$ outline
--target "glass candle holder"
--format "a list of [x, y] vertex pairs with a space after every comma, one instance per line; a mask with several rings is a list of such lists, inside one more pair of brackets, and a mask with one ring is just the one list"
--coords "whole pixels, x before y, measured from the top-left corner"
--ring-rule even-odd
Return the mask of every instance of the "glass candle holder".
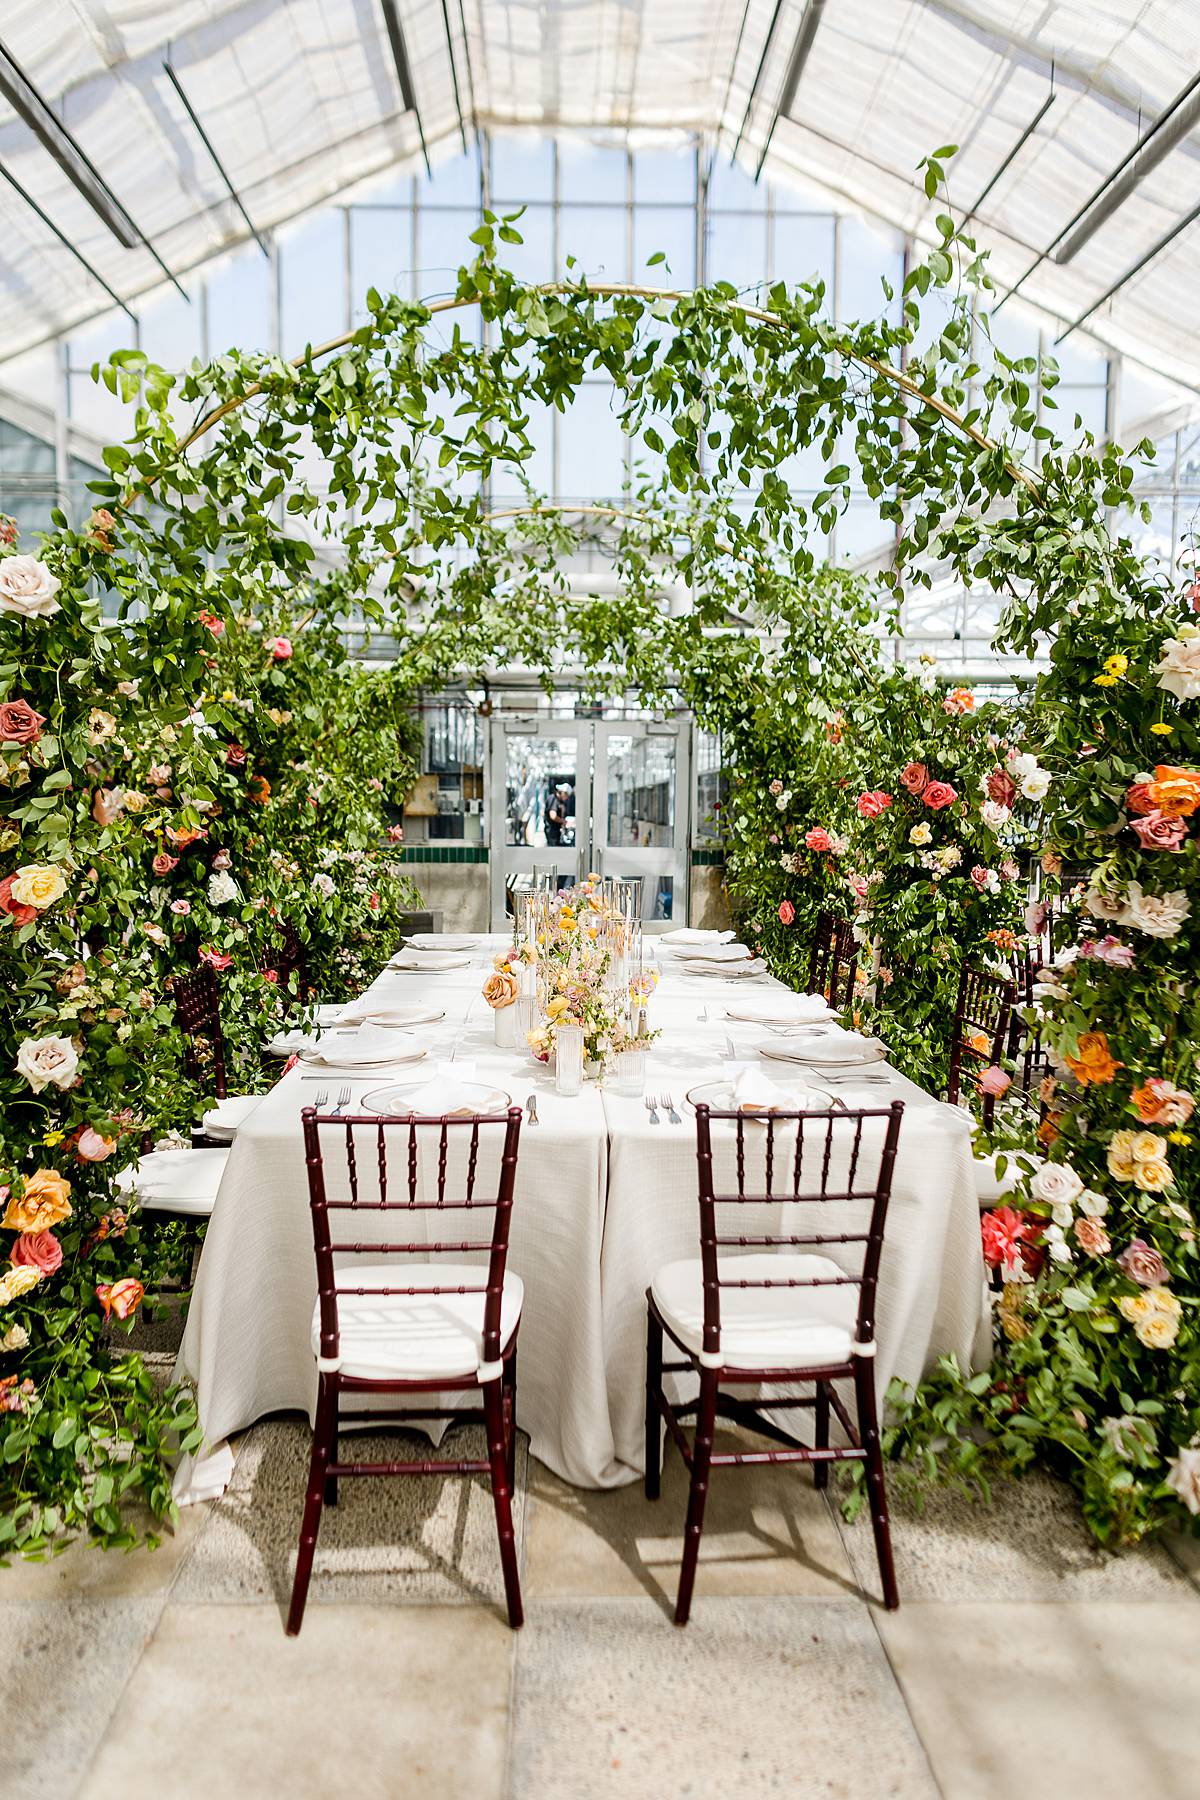
[[497, 1047], [511, 1049], [518, 1047], [518, 1011], [519, 1001], [515, 1000], [508, 1005], [494, 1009], [493, 1015], [494, 1025], [494, 1039]]
[[556, 1093], [569, 1097], [578, 1095], [582, 1089], [584, 1034], [581, 1026], [560, 1025], [556, 1034], [555, 1065]]
[[628, 1097], [641, 1097], [645, 1092], [647, 1054], [645, 1049], [627, 1049], [619, 1052], [613, 1058], [610, 1087], [615, 1094]]
[[528, 1048], [528, 1033], [534, 1029], [537, 1014], [536, 1001], [532, 995], [522, 994], [517, 999], [510, 1010], [515, 1014], [515, 1049]]

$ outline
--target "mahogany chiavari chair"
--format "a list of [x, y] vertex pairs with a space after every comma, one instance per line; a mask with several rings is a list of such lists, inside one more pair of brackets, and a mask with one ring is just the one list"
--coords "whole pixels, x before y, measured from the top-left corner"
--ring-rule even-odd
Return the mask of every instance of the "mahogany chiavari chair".
[[[1016, 996], [1013, 982], [964, 964], [960, 974], [952, 1027], [946, 1099], [952, 1104], [958, 1104], [962, 1091], [964, 1076], [977, 1064], [977, 1072], [1000, 1062], [1004, 1054]], [[982, 1120], [985, 1127], [991, 1127], [995, 1111], [995, 1096], [983, 1095]]]
[[276, 963], [279, 986], [286, 992], [290, 992], [291, 977], [294, 973], [297, 979], [296, 996], [303, 1001], [309, 990], [305, 950], [294, 925], [289, 920], [276, 923], [276, 930], [281, 944]]
[[206, 963], [193, 972], [173, 977], [172, 992], [177, 1022], [184, 1039], [184, 1062], [188, 1077], [202, 1086], [208, 1085], [211, 1071], [211, 1090], [216, 1100], [227, 1098], [227, 1080], [225, 1044], [221, 1023], [219, 982], [213, 968]]
[[816, 920], [810, 952], [807, 983], [809, 992], [825, 994], [833, 1011], [844, 1011], [851, 1005], [854, 995], [858, 960], [852, 925], [847, 921], [836, 920], [826, 912], [820, 912]]
[[[323, 1115], [307, 1106], [302, 1117], [318, 1287], [311, 1339], [318, 1370], [318, 1395], [310, 1465], [287, 1633], [295, 1636], [301, 1629], [323, 1504], [336, 1505], [340, 1477], [483, 1474], [490, 1477], [510, 1624], [519, 1628], [523, 1615], [511, 1506], [515, 1466], [516, 1341], [523, 1299], [523, 1283], [506, 1269], [521, 1119], [518, 1106], [495, 1115], [381, 1117], [374, 1115]], [[484, 1424], [489, 1458], [370, 1462], [341, 1458], [338, 1427], [347, 1423], [406, 1422], [419, 1418]], [[343, 1396], [435, 1396], [477, 1389], [482, 1393], [483, 1408], [426, 1407], [349, 1412], [342, 1409]], [[346, 1198], [330, 1197], [321, 1131], [336, 1135], [342, 1147]], [[442, 1220], [459, 1213], [464, 1231], [476, 1215], [493, 1215], [488, 1239], [442, 1240]], [[498, 1184], [481, 1193], [481, 1156], [491, 1145], [501, 1149]], [[466, 1147], [460, 1187], [448, 1175], [451, 1143]], [[430, 1214], [435, 1216], [436, 1241], [413, 1239]], [[364, 1229], [366, 1221], [382, 1222], [383, 1241], [368, 1241]], [[399, 1240], [390, 1240], [391, 1217], [402, 1214]], [[443, 1260], [482, 1251], [487, 1262]], [[361, 1157], [356, 1134], [368, 1134], [369, 1157]], [[402, 1140], [402, 1158], [388, 1158], [389, 1143]], [[335, 1265], [336, 1258], [366, 1259], [364, 1266]]]
[[[874, 1376], [876, 1290], [903, 1105], [896, 1101], [886, 1108], [758, 1115], [696, 1107], [701, 1256], [665, 1265], [648, 1288], [645, 1493], [650, 1500], [660, 1496], [663, 1421], [691, 1472], [690, 1492], [675, 1622], [686, 1625], [690, 1610], [711, 1469], [737, 1465], [813, 1463], [816, 1487], [827, 1487], [829, 1463], [851, 1460], [863, 1462], [885, 1606], [899, 1606], [890, 1538]], [[808, 1232], [718, 1230], [718, 1209], [748, 1205], [770, 1213], [784, 1204], [823, 1205], [853, 1203], [866, 1224]], [[717, 1415], [741, 1424], [785, 1448], [716, 1453], [713, 1443]], [[763, 1405], [814, 1408], [813, 1446], [797, 1443], [759, 1411]], [[732, 1152], [737, 1192], [715, 1190], [712, 1123], [733, 1126]], [[666, 1401], [663, 1375], [698, 1374], [699, 1399], [681, 1407]], [[786, 1386], [786, 1394], [750, 1402], [721, 1390], [735, 1385]], [[747, 1134], [754, 1134], [751, 1158], [763, 1181], [751, 1192], [747, 1176]], [[856, 1418], [852, 1418], [835, 1385], [839, 1380], [853, 1383]], [[845, 1434], [845, 1445], [830, 1445], [831, 1411]], [[664, 1333], [683, 1360], [663, 1362]], [[694, 1440], [689, 1444], [681, 1421], [695, 1413]], [[840, 1246], [845, 1263], [821, 1253], [824, 1246]]]

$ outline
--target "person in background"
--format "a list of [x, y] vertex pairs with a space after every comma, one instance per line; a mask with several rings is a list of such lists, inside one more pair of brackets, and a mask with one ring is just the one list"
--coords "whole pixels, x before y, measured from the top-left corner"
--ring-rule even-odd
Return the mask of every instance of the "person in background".
[[572, 791], [568, 783], [558, 783], [547, 804], [545, 815], [546, 844], [559, 846], [571, 840], [566, 834], [569, 820], [573, 818]]

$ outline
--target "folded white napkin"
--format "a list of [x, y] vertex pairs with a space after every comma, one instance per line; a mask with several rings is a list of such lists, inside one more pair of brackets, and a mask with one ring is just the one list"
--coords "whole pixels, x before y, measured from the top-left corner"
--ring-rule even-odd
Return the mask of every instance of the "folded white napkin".
[[207, 1148], [151, 1152], [117, 1174], [116, 1183], [119, 1191], [181, 1204], [206, 1200], [215, 1196], [230, 1153], [228, 1149]]
[[203, 1114], [203, 1129], [211, 1135], [232, 1137], [261, 1103], [263, 1096], [257, 1095], [228, 1096]]
[[740, 1000], [727, 1009], [726, 1016], [731, 1019], [762, 1024], [797, 1024], [824, 1020], [836, 1017], [822, 994], [801, 994], [782, 990], [769, 996]]
[[720, 961], [709, 958], [681, 958], [681, 970], [684, 974], [725, 980], [755, 978], [767, 973], [767, 963], [760, 957], [747, 960]]
[[664, 944], [696, 945], [725, 944], [733, 940], [735, 933], [731, 930], [709, 930], [694, 928], [678, 928], [660, 935], [660, 942]]
[[363, 1025], [356, 1028], [335, 1028], [321, 1033], [305, 1058], [315, 1058], [331, 1066], [375, 1065], [394, 1061], [415, 1059], [427, 1052], [428, 1044], [413, 1034], [379, 1026]]
[[481, 941], [477, 934], [454, 934], [422, 932], [405, 935], [404, 942], [407, 946], [424, 951], [454, 951], [475, 948]]
[[345, 1013], [340, 1022], [343, 1026], [368, 1025], [390, 1030], [403, 1029], [420, 1024], [437, 1022], [446, 1016], [441, 1009], [414, 1004], [392, 1006], [359, 1002]]
[[470, 967], [471, 956], [460, 953], [437, 953], [407, 948], [392, 958], [387, 967], [412, 971], [433, 972]]
[[710, 962], [733, 963], [749, 960], [752, 954], [747, 946], [738, 942], [721, 940], [702, 944], [683, 944], [673, 949], [672, 953], [685, 961], [702, 960]]
[[405, 1105], [418, 1114], [447, 1115], [478, 1112], [482, 1098], [481, 1085], [476, 1075], [474, 1062], [440, 1063], [430, 1078], [405, 1098]]
[[751, 1066], [741, 1069], [734, 1077], [731, 1084], [731, 1094], [734, 1107], [739, 1111], [760, 1112], [788, 1104], [777, 1085], [770, 1081], [761, 1070]]
[[886, 1060], [886, 1048], [879, 1040], [848, 1033], [819, 1038], [772, 1041], [759, 1046], [760, 1054], [772, 1059], [822, 1066], [859, 1066]]

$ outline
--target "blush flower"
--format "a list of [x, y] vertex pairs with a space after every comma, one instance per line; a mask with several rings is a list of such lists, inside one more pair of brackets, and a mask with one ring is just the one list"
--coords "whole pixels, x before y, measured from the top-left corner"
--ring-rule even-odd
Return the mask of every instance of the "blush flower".
[[926, 766], [918, 762], [910, 762], [905, 766], [899, 778], [906, 791], [915, 796], [920, 796], [928, 784], [929, 776]]
[[861, 793], [857, 798], [856, 809], [860, 816], [866, 818], [875, 818], [892, 805], [892, 797], [881, 789]]
[[50, 1230], [46, 1229], [35, 1233], [23, 1233], [15, 1240], [12, 1250], [11, 1259], [13, 1266], [36, 1268], [43, 1277], [54, 1274], [62, 1264], [63, 1256], [61, 1245]]
[[293, 654], [293, 647], [290, 640], [285, 636], [278, 636], [272, 641], [271, 648], [272, 658], [277, 661], [284, 661], [290, 659]]
[[778, 910], [778, 916], [781, 923], [786, 926], [790, 926], [795, 919], [795, 909], [791, 901], [785, 900], [780, 903]]
[[1169, 1280], [1169, 1271], [1163, 1258], [1156, 1248], [1140, 1238], [1135, 1238], [1117, 1258], [1117, 1264], [1129, 1277], [1142, 1287], [1153, 1288], [1165, 1285]]
[[1143, 849], [1159, 849], [1174, 853], [1181, 853], [1186, 835], [1186, 826], [1180, 817], [1169, 817], [1157, 810], [1132, 821], [1129, 827], [1137, 837]]

